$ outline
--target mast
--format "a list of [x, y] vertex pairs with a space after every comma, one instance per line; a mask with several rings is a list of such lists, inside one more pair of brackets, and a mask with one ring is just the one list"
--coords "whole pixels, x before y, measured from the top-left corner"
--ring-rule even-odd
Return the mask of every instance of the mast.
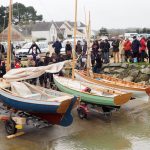
[[8, 29], [8, 42], [7, 55], [7, 66], [6, 70], [9, 71], [11, 68], [11, 31], [12, 17], [12, 0], [9, 0], [9, 16]]
[[75, 64], [75, 53], [76, 45], [76, 41], [77, 27], [77, 8], [78, 2], [79, 1], [75, 0], [75, 16], [74, 29], [74, 45], [73, 54], [73, 58], [72, 71], [72, 79], [76, 78], [75, 77], [75, 70], [74, 72]]
[[89, 77], [93, 78], [93, 74], [91, 62], [91, 51], [90, 46], [91, 32], [91, 22], [90, 11], [89, 13], [89, 21], [87, 29], [87, 76], [91, 76]]

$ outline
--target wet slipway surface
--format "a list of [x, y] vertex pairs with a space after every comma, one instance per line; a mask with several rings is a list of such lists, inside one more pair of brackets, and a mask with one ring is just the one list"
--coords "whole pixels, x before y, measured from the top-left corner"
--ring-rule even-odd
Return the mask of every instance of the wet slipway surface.
[[144, 104], [141, 102], [134, 102], [134, 104], [132, 100], [131, 105], [130, 103], [119, 111], [118, 112], [114, 112], [112, 116], [111, 121], [107, 120], [104, 116], [94, 113], [90, 115], [88, 120], [80, 120], [75, 109], [73, 113], [74, 119], [73, 124], [69, 127], [65, 128], [58, 126], [54, 126], [41, 129], [31, 128], [26, 128], [25, 130], [26, 134], [22, 136], [10, 140], [6, 139], [6, 135], [3, 122], [0, 123], [0, 150], [150, 150], [150, 103]]

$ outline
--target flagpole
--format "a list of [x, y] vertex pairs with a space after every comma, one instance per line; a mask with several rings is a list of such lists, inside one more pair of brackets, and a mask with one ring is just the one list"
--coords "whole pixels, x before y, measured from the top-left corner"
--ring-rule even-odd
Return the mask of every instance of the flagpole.
[[9, 0], [9, 15], [8, 28], [8, 42], [7, 55], [7, 66], [6, 70], [9, 71], [11, 68], [11, 31], [12, 17], [12, 0]]
[[76, 45], [76, 41], [77, 27], [77, 8], [78, 2], [79, 1], [75, 0], [75, 15], [74, 28], [74, 45], [73, 54], [73, 58], [72, 71], [72, 79], [76, 78], [75, 77], [75, 70], [74, 72], [75, 64], [75, 55]]

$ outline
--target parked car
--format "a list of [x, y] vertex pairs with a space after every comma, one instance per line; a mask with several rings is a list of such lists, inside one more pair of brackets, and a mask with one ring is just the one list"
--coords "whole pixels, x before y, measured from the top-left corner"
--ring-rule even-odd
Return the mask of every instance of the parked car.
[[[20, 49], [15, 50], [15, 56], [19, 58], [25, 57], [29, 56], [28, 55], [31, 55], [32, 51], [31, 50], [29, 54], [28, 54], [28, 53], [30, 46], [31, 48], [32, 42], [28, 43], [27, 43]], [[44, 53], [48, 52], [48, 43], [46, 42], [36, 42], [36, 43], [39, 47], [41, 51], [41, 53]]]

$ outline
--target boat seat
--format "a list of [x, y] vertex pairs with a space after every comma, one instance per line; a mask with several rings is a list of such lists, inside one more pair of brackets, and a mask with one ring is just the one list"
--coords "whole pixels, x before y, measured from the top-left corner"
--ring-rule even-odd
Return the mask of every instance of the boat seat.
[[29, 98], [39, 100], [41, 99], [41, 94], [39, 93], [34, 93], [36, 94], [32, 94], [24, 96], [24, 98]]
[[28, 96], [26, 95], [30, 95], [33, 93], [31, 91], [24, 83], [20, 82], [11, 82], [11, 91], [19, 96], [24, 97]]

